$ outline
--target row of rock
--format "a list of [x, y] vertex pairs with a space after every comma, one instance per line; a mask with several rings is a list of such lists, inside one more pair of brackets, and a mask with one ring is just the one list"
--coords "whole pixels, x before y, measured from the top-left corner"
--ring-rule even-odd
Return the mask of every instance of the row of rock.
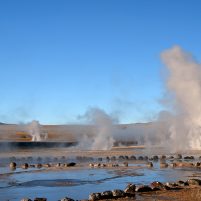
[[[138, 192], [148, 192], [152, 191], [169, 190], [173, 190], [182, 188], [186, 186], [201, 186], [201, 180], [199, 179], [190, 179], [186, 181], [181, 181], [174, 182], [172, 183], [168, 182], [164, 184], [160, 182], [156, 181], [153, 182], [149, 185], [142, 185], [128, 184], [126, 188], [123, 190], [117, 189], [110, 191], [110, 190], [102, 192], [91, 193], [89, 196], [89, 201], [94, 201], [108, 199], [114, 199], [126, 197], [135, 197], [135, 194]], [[62, 201], [75, 201], [71, 198], [66, 197], [62, 199], [59, 200]], [[47, 199], [45, 198], [35, 198], [34, 201], [47, 201]], [[28, 198], [24, 198], [20, 201], [32, 201], [32, 200]]]
[[[76, 163], [72, 162], [68, 163], [61, 163], [53, 164], [49, 163], [43, 164], [39, 163], [35, 164], [31, 164], [25, 163], [19, 166], [19, 167], [23, 169], [34, 168], [40, 168], [45, 167], [43, 168], [56, 167], [71, 167], [76, 165]], [[15, 162], [11, 162], [9, 165], [10, 169], [15, 170], [17, 168], [17, 164]]]
[[123, 162], [122, 164], [114, 163], [91, 163], [90, 162], [89, 167], [94, 168], [100, 168], [103, 167], [101, 168], [108, 167], [117, 167], [122, 166], [120, 167], [124, 166], [122, 167], [128, 167], [128, 162]]

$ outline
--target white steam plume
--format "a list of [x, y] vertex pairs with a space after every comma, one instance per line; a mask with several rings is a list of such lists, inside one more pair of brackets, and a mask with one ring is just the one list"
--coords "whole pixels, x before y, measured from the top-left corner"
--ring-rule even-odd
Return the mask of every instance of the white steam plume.
[[169, 130], [170, 134], [170, 141], [169, 143], [173, 148], [182, 150], [183, 149], [201, 149], [201, 65], [193, 60], [192, 56], [182, 50], [179, 46], [176, 46], [162, 53], [161, 57], [164, 63], [167, 68], [169, 75], [168, 74], [166, 85], [168, 93], [173, 97], [171, 104], [174, 115], [169, 121], [171, 125]]
[[114, 129], [113, 125], [115, 121], [114, 119], [113, 119], [107, 114], [102, 110], [97, 108], [91, 108], [86, 112], [84, 116], [83, 116], [86, 121], [94, 127], [92, 135], [84, 135], [83, 139], [82, 137], [82, 142], [80, 143], [80, 147], [82, 148], [94, 150], [107, 150], [112, 148], [114, 142], [113, 135], [113, 129]]
[[46, 140], [48, 136], [47, 133], [42, 132], [42, 127], [39, 122], [39, 121], [34, 120], [26, 126], [27, 131], [32, 138], [32, 141], [42, 141]]

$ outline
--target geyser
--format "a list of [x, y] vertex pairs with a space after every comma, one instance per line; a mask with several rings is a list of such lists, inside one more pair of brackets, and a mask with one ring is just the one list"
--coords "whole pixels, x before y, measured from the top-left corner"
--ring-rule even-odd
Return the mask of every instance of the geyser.
[[31, 123], [27, 124], [26, 129], [28, 133], [32, 138], [32, 141], [43, 141], [47, 139], [48, 135], [48, 134], [43, 132], [41, 128], [42, 128], [39, 122], [40, 121], [33, 120]]
[[168, 74], [166, 82], [166, 88], [169, 95], [172, 99], [167, 99], [171, 106], [172, 116], [173, 117], [168, 119], [170, 127], [169, 131], [170, 137], [169, 145], [178, 150], [187, 149], [201, 149], [201, 64], [194, 61], [191, 55], [183, 51], [178, 45], [174, 47], [165, 51], [161, 54], [162, 61], [163, 61], [168, 71]]

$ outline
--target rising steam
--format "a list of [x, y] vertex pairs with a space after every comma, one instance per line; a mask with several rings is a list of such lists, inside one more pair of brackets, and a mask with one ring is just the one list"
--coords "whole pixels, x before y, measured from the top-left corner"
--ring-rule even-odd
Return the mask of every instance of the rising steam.
[[47, 133], [46, 133], [42, 131], [42, 127], [39, 122], [40, 121], [33, 120], [31, 123], [27, 124], [26, 129], [28, 133], [32, 138], [32, 141], [42, 141], [46, 140], [48, 136]]
[[114, 141], [113, 137], [114, 131], [114, 122], [116, 122], [116, 120], [111, 117], [105, 112], [102, 110], [98, 108], [92, 108], [88, 110], [82, 118], [84, 118], [88, 124], [92, 125], [94, 129], [91, 135], [84, 135], [84, 136], [81, 141], [80, 146], [82, 148], [94, 150], [107, 150], [112, 148]]
[[193, 60], [192, 56], [183, 51], [180, 47], [176, 46], [166, 51], [161, 54], [161, 57], [168, 71], [166, 86], [167, 91], [172, 98], [171, 104], [172, 108], [171, 109], [173, 114], [171, 118], [168, 119], [170, 126], [169, 133], [170, 131], [170, 140], [169, 144], [173, 146], [174, 148], [182, 150], [183, 149], [201, 149], [201, 65]]

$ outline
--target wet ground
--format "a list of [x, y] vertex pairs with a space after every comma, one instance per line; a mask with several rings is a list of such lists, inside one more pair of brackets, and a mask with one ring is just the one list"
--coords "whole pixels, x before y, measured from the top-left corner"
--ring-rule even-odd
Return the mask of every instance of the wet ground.
[[[160, 161], [153, 162], [154, 167], [149, 169], [146, 165], [147, 161], [143, 160], [128, 160], [128, 167], [123, 166], [123, 160], [114, 161], [119, 164], [119, 167], [111, 167], [91, 168], [88, 166], [89, 162], [81, 160], [78, 156], [90, 156], [94, 163], [100, 162], [101, 163], [113, 163], [106, 161], [105, 156], [131, 155], [132, 154], [137, 156], [147, 154], [149, 150], [141, 149], [125, 149], [108, 151], [84, 152], [68, 150], [57, 150], [56, 157], [46, 152], [40, 155], [38, 151], [32, 152], [19, 152], [15, 154], [8, 152], [0, 155], [0, 200], [4, 201], [8, 200], [13, 201], [18, 201], [24, 197], [34, 198], [37, 197], [46, 197], [50, 201], [55, 201], [67, 196], [76, 199], [88, 199], [88, 195], [93, 192], [101, 192], [106, 190], [119, 189], [124, 189], [128, 183], [143, 184], [148, 184], [153, 181], [168, 182], [180, 180], [186, 180], [192, 177], [195, 178], [201, 176], [201, 168], [186, 168], [182, 167], [178, 168], [159, 168]], [[43, 168], [39, 169], [35, 168], [22, 169], [19, 166], [25, 162], [32, 163], [47, 163], [47, 162], [55, 164], [59, 162], [67, 162], [75, 162], [78, 164], [74, 167], [60, 168]], [[9, 169], [9, 164], [13, 159], [18, 165], [17, 169], [13, 171]], [[195, 157], [194, 162], [199, 160], [199, 152], [192, 152]], [[152, 150], [149, 156], [158, 152], [158, 156], [167, 152], [166, 151], [160, 152]], [[99, 161], [101, 156], [103, 160]], [[50, 153], [53, 150], [49, 150]], [[66, 155], [63, 158], [62, 155]], [[167, 160], [168, 163], [171, 162]]]

